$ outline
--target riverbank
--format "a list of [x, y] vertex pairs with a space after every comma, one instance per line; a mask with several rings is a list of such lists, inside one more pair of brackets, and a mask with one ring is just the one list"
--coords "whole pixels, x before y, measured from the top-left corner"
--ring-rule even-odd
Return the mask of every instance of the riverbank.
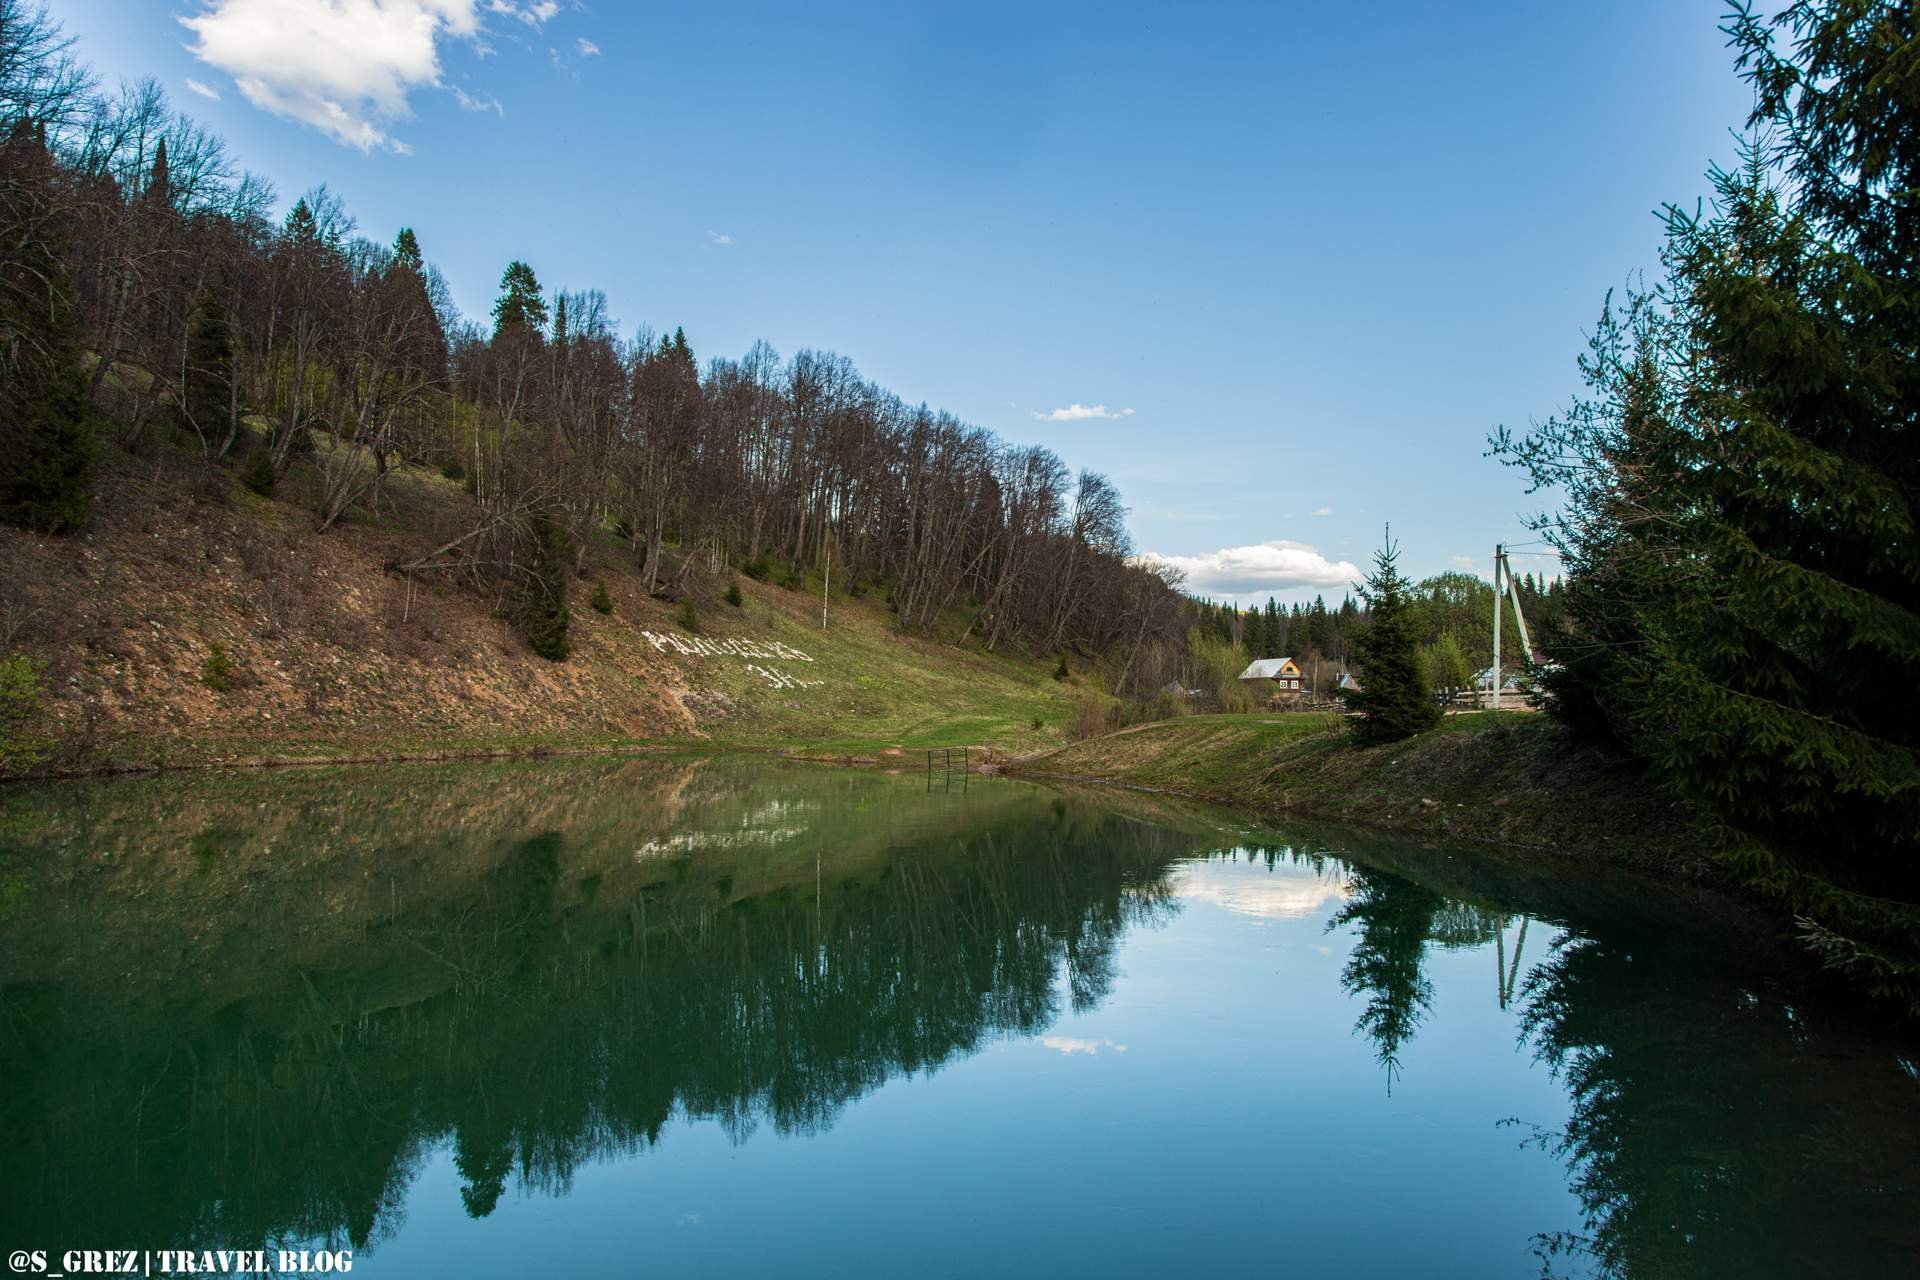
[[1540, 714], [1484, 712], [1449, 716], [1440, 727], [1403, 742], [1379, 747], [1356, 747], [1336, 715], [1202, 715], [1157, 722], [1010, 760], [1004, 770], [1020, 776], [1102, 782], [1145, 788], [1251, 810], [1349, 823], [1427, 840], [1459, 840], [1543, 850], [1606, 861], [1677, 880], [1717, 880], [1720, 874], [1679, 811], [1631, 761], [1615, 759]]

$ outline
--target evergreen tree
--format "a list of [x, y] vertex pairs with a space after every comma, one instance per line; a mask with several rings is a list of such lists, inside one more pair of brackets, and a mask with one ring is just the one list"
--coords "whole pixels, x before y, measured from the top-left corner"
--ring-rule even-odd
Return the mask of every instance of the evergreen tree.
[[1429, 695], [1422, 660], [1417, 615], [1411, 606], [1408, 584], [1397, 570], [1397, 550], [1389, 535], [1375, 558], [1375, 568], [1362, 590], [1372, 617], [1354, 644], [1361, 689], [1342, 693], [1349, 706], [1358, 713], [1353, 723], [1354, 736], [1363, 743], [1385, 743], [1405, 738], [1437, 724], [1441, 714]]
[[423, 257], [415, 234], [411, 227], [402, 227], [397, 235], [393, 248], [393, 266], [420, 274], [424, 274], [425, 266]]
[[204, 292], [189, 319], [181, 405], [183, 425], [197, 434], [209, 451], [222, 450], [233, 433], [233, 341], [227, 317], [214, 294]]
[[496, 338], [509, 330], [513, 330], [537, 336], [545, 332], [549, 316], [548, 307], [539, 281], [532, 268], [523, 262], [516, 260], [507, 267], [502, 278], [500, 295], [493, 308]]
[[1715, 201], [1705, 214], [1669, 211], [1665, 285], [1607, 314], [1583, 369], [1594, 394], [1523, 441], [1496, 438], [1539, 482], [1567, 487], [1568, 513], [1550, 532], [1566, 554], [1568, 634], [1552, 649], [1566, 669], [1551, 685], [1563, 715], [1617, 731], [1697, 817], [1730, 864], [1789, 907], [1831, 962], [1920, 1005], [1920, 655], [1920, 281], [1920, 83], [1911, 72], [1920, 23], [1910, 5], [1883, 0], [1798, 0], [1767, 24], [1741, 4], [1728, 28], [1756, 91], [1755, 133], [1737, 170], [1712, 172]]
[[145, 194], [146, 198], [158, 206], [170, 206], [172, 194], [166, 142], [163, 137], [158, 143]]
[[73, 316], [73, 290], [57, 244], [62, 229], [51, 185], [51, 164], [42, 133], [22, 119], [0, 147], [0, 460], [0, 520], [49, 533], [71, 530], [86, 522], [97, 443], [86, 409], [86, 381], [79, 369], [79, 347]]
[[532, 519], [533, 561], [512, 612], [512, 620], [534, 653], [553, 662], [563, 661], [569, 656], [568, 566], [572, 543], [561, 523], [543, 514]]

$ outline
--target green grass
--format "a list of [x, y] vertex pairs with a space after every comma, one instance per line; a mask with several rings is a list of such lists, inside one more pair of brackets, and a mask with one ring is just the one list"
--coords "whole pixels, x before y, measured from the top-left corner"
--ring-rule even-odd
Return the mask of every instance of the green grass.
[[1179, 718], [1103, 736], [1015, 762], [1012, 771], [1100, 779], [1261, 810], [1332, 819], [1434, 838], [1467, 839], [1593, 854], [1655, 870], [1691, 876], [1711, 875], [1708, 861], [1680, 812], [1638, 767], [1613, 758], [1540, 713], [1484, 712], [1449, 716], [1435, 729], [1396, 744], [1357, 747], [1335, 715], [1222, 715]]

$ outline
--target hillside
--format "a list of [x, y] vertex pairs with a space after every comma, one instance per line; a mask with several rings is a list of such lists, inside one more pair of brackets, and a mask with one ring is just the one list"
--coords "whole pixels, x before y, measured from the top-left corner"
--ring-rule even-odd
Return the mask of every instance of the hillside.
[[1639, 768], [1578, 740], [1544, 715], [1482, 712], [1448, 717], [1440, 727], [1398, 744], [1355, 747], [1334, 715], [1199, 715], [1149, 724], [1010, 761], [1008, 771], [1035, 776], [1095, 779], [1254, 808], [1370, 826], [1433, 839], [1464, 839], [1596, 857], [1687, 880], [1717, 876], [1679, 810], [1661, 796]]
[[[494, 600], [444, 578], [396, 573], [383, 567], [421, 554], [471, 501], [457, 483], [427, 469], [405, 467], [392, 476], [378, 517], [357, 512], [327, 532], [315, 534], [298, 467], [266, 498], [249, 491], [226, 469], [200, 466], [176, 440], [143, 457], [105, 447], [88, 529], [56, 539], [0, 527], [0, 593], [8, 644], [46, 662], [37, 735], [52, 746], [47, 771], [596, 749], [660, 742], [771, 744], [829, 756], [963, 744], [1028, 750], [1059, 741], [1080, 684], [1052, 680], [1052, 663], [900, 635], [880, 591], [855, 600], [836, 590], [823, 633], [818, 578], [802, 591], [720, 572], [694, 586], [698, 634], [682, 625], [681, 604], [652, 598], [640, 587], [631, 546], [609, 533], [586, 553], [583, 574], [571, 584], [570, 658], [557, 663], [538, 658], [498, 616]], [[596, 580], [604, 580], [614, 608], [604, 617], [587, 604]], [[740, 608], [724, 600], [734, 581], [743, 593]], [[222, 675], [215, 646], [232, 667]]]

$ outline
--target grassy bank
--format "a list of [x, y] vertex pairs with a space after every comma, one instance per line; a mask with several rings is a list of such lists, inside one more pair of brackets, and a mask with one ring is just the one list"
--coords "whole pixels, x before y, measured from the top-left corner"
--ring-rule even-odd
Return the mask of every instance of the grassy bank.
[[[1080, 697], [1105, 698], [1092, 672], [1054, 680], [1055, 659], [959, 645], [962, 618], [925, 637], [900, 633], [882, 583], [832, 592], [824, 631], [819, 578], [779, 585], [725, 572], [697, 575], [681, 600], [650, 596], [636, 568], [636, 547], [607, 533], [586, 549], [581, 575], [571, 578], [570, 656], [558, 664], [539, 657], [501, 620], [498, 600], [449, 575], [406, 575], [389, 569], [442, 542], [468, 518], [471, 498], [439, 472], [406, 465], [388, 478], [386, 502], [323, 533], [315, 533], [298, 467], [266, 498], [182, 455], [178, 440], [159, 439], [154, 459], [109, 450], [87, 532], [53, 539], [0, 527], [0, 597], [9, 629], [3, 649], [34, 662], [42, 688], [22, 733], [38, 745], [33, 773], [85, 773], [177, 767], [608, 751], [658, 745], [781, 749], [825, 759], [880, 758], [950, 745], [1025, 753], [1062, 743]], [[612, 610], [602, 614], [587, 602], [601, 582]]]
[[1364, 748], [1354, 745], [1336, 715], [1239, 715], [1190, 716], [1129, 729], [1015, 760], [1008, 770], [1029, 775], [1096, 779], [1280, 813], [1354, 823], [1426, 838], [1482, 841], [1598, 857], [1666, 875], [1701, 878], [1715, 875], [1679, 812], [1656, 791], [1641, 770], [1577, 740], [1541, 714], [1482, 712], [1448, 717], [1440, 727], [1399, 744]]

